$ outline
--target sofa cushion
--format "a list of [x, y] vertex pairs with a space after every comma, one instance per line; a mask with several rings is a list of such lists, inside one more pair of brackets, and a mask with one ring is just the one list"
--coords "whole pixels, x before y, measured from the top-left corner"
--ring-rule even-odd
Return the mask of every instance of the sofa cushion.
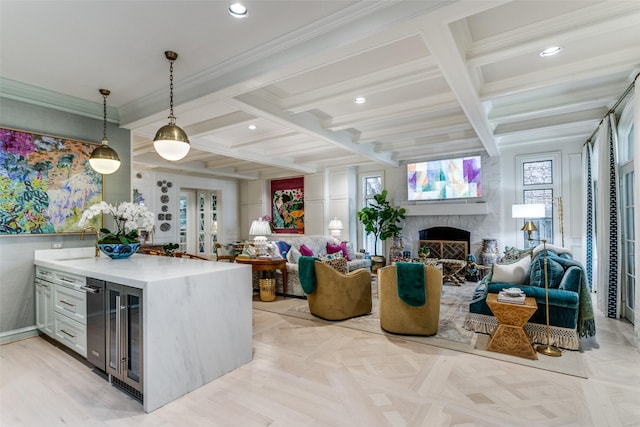
[[505, 246], [504, 256], [500, 261], [501, 264], [510, 264], [520, 260], [521, 259], [528, 256], [531, 256], [533, 250], [532, 248], [526, 249], [519, 249], [515, 247]]
[[300, 253], [304, 256], [312, 257], [314, 255], [313, 251], [304, 244], [302, 244], [299, 249]]
[[288, 263], [291, 263], [297, 265], [299, 259], [302, 255], [299, 250], [292, 246], [289, 250], [286, 258]]
[[492, 268], [491, 282], [496, 282], [511, 283], [515, 285], [521, 285], [525, 283], [529, 273], [529, 268], [531, 264], [531, 257], [527, 256], [519, 260], [510, 264], [494, 264]]
[[[545, 288], [544, 261], [544, 256], [541, 255], [536, 257], [531, 265], [529, 285]], [[554, 288], [558, 288], [563, 278], [565, 272], [563, 266], [556, 261], [548, 258], [547, 261], [547, 269], [548, 285], [550, 289]]]
[[275, 241], [274, 243], [277, 247], [280, 253], [283, 258], [287, 258], [288, 251], [290, 250], [291, 246], [291, 245], [286, 242], [282, 241]]
[[348, 274], [347, 259], [341, 256], [337, 258], [326, 259], [328, 258], [326, 258], [321, 260], [322, 263], [330, 266], [336, 270], [337, 271], [343, 274]]
[[342, 242], [339, 244], [334, 244], [327, 242], [326, 247], [327, 254], [333, 254], [339, 252], [341, 252], [343, 256], [347, 261], [351, 261], [352, 259], [349, 255], [346, 242]]

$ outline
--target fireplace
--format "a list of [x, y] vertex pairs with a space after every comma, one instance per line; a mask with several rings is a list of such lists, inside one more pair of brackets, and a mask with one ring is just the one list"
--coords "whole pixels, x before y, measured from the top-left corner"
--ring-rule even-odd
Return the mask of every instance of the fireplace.
[[465, 230], [451, 227], [444, 227], [433, 227], [419, 231], [419, 247], [427, 246], [431, 252], [430, 257], [442, 259], [454, 259], [465, 260], [470, 248], [470, 232]]

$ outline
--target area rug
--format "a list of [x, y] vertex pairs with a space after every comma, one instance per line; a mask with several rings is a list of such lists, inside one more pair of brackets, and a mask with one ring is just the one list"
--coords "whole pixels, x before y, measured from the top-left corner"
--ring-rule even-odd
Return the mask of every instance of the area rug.
[[540, 355], [538, 361], [485, 350], [491, 337], [483, 334], [478, 334], [464, 329], [463, 325], [468, 309], [468, 304], [476, 284], [472, 282], [467, 282], [460, 286], [454, 286], [447, 283], [443, 286], [440, 311], [440, 320], [437, 335], [430, 337], [411, 336], [394, 334], [383, 331], [380, 327], [377, 292], [377, 286], [375, 281], [372, 285], [373, 303], [372, 313], [343, 321], [329, 321], [316, 317], [309, 312], [307, 301], [303, 299], [278, 297], [274, 302], [261, 302], [256, 294], [254, 298], [253, 308], [321, 323], [354, 329], [419, 343], [477, 355], [536, 368], [578, 377], [587, 378], [587, 369], [579, 351], [563, 351], [561, 357], [551, 357]]

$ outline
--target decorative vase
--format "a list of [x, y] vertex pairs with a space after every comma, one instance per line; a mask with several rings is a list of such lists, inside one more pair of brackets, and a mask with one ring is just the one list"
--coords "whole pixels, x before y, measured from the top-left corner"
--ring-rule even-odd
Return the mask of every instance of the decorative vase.
[[391, 246], [389, 250], [389, 257], [388, 257], [390, 264], [392, 264], [397, 261], [403, 261], [403, 246], [402, 241], [400, 237], [393, 237], [392, 240]]
[[108, 256], [113, 259], [123, 259], [128, 258], [135, 253], [140, 245], [140, 243], [132, 243], [128, 244], [116, 243], [101, 243], [97, 245], [101, 251]]
[[487, 266], [492, 265], [497, 261], [500, 256], [498, 250], [498, 246], [497, 239], [483, 239], [483, 243], [480, 255], [483, 265]]

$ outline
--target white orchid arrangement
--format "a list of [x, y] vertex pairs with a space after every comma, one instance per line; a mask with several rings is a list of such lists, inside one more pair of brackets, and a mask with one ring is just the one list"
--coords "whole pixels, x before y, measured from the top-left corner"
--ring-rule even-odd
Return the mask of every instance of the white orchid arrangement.
[[154, 214], [148, 210], [145, 206], [128, 202], [121, 202], [117, 207], [103, 201], [91, 206], [84, 211], [78, 225], [83, 228], [89, 224], [91, 219], [99, 214], [106, 213], [111, 215], [115, 222], [117, 229], [115, 233], [105, 228], [101, 228], [100, 232], [104, 234], [98, 243], [121, 243], [126, 244], [139, 242], [138, 237], [138, 228], [143, 228], [151, 231], [155, 225]]

